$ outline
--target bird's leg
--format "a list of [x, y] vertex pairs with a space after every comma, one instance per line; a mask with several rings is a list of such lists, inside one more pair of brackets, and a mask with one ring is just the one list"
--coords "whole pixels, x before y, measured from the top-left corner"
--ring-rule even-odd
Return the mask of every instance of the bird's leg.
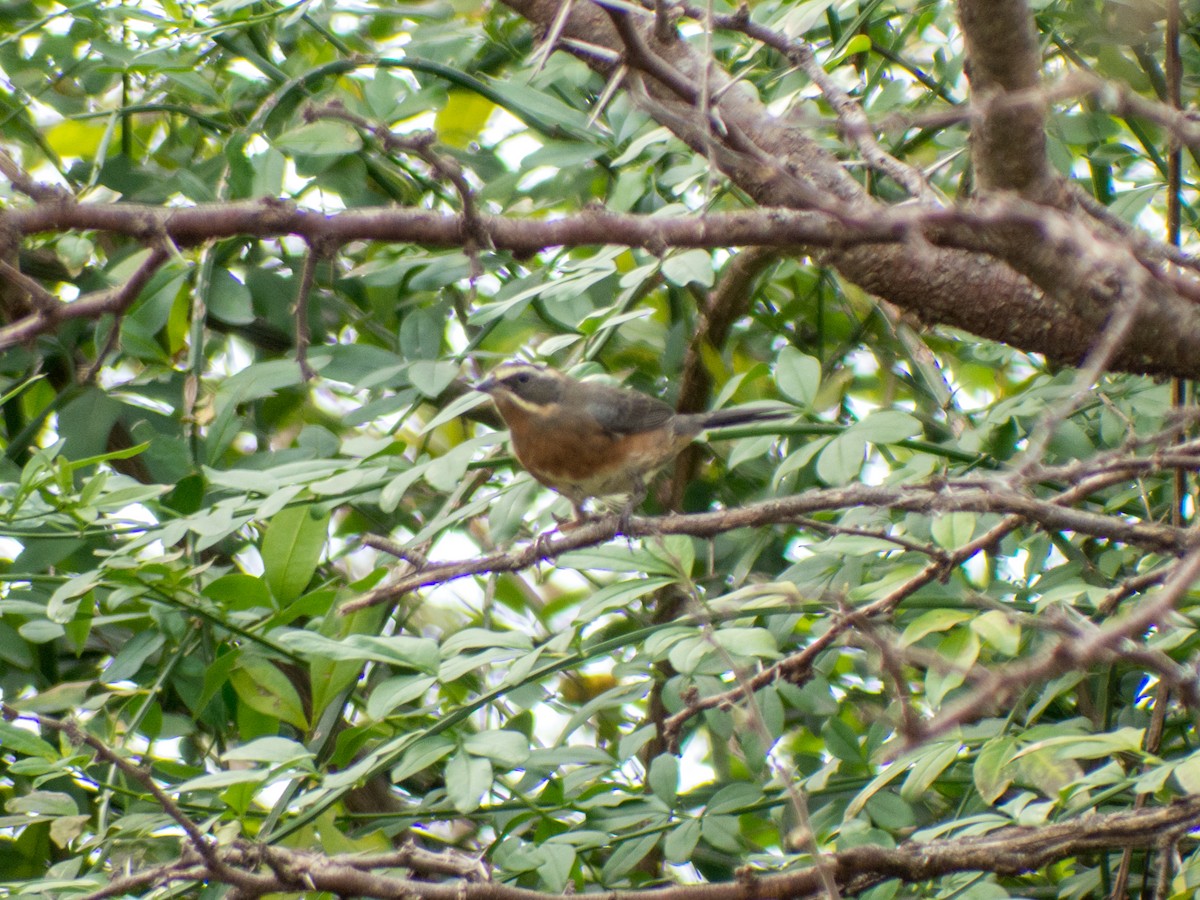
[[633, 477], [630, 493], [619, 514], [617, 524], [617, 533], [623, 534], [627, 537], [634, 511], [640, 507], [647, 497], [647, 486], [641, 474]]
[[578, 499], [568, 496], [573, 508], [573, 516], [560, 518], [557, 514], [553, 516], [558, 530], [564, 532], [578, 527], [584, 524], [592, 517], [584, 508], [585, 497]]
[[582, 524], [584, 514], [582, 508], [582, 500], [577, 500], [572, 497], [568, 497], [572, 504], [575, 517], [560, 517], [557, 513], [550, 511], [555, 524], [553, 528], [538, 533], [533, 541], [535, 552], [543, 559], [547, 558], [547, 552], [555, 532], [562, 534]]

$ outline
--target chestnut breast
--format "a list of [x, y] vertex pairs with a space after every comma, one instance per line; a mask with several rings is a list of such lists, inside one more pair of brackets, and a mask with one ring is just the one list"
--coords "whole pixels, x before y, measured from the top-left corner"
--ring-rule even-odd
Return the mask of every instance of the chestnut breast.
[[[579, 385], [582, 390], [566, 389], [559, 403], [544, 411], [532, 411], [500, 394], [494, 399], [510, 430], [514, 451], [519, 461], [538, 481], [578, 502], [588, 497], [632, 492], [639, 482], [671, 459], [695, 434], [675, 434], [672, 409], [654, 399], [597, 385]], [[644, 397], [646, 409], [628, 408], [644, 406], [635, 398]]]

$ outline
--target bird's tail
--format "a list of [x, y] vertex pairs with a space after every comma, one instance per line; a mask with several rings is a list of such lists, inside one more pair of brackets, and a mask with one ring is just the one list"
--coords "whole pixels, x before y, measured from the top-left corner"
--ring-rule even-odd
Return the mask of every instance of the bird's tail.
[[711, 411], [697, 416], [699, 426], [701, 430], [725, 427], [788, 418], [794, 415], [794, 412], [776, 407], [735, 407]]

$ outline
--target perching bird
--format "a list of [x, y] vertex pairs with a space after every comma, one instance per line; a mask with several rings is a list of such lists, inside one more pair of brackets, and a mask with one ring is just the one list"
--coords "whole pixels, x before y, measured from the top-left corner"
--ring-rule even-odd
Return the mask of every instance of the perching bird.
[[644, 497], [647, 480], [704, 430], [787, 417], [791, 413], [769, 409], [724, 409], [705, 413], [677, 414], [668, 404], [637, 391], [577, 380], [553, 369], [521, 361], [503, 363], [475, 388], [491, 396], [510, 431], [514, 451], [522, 466], [538, 481], [569, 498], [579, 518], [585, 517], [581, 506], [587, 498], [623, 494], [631, 495], [625, 518]]

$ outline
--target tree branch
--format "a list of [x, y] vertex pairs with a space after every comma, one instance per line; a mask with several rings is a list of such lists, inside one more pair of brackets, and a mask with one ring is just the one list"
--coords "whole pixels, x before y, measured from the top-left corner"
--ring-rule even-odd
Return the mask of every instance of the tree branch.
[[[1086, 213], [1030, 204], [1031, 217], [1043, 222], [1009, 235], [993, 230], [973, 248], [962, 242], [957, 248], [981, 251], [993, 257], [948, 251], [937, 239], [887, 247], [852, 244], [833, 246], [821, 259], [859, 286], [930, 322], [943, 322], [1072, 364], [1079, 363], [1116, 306], [1134, 291], [1132, 273], [1143, 265], [1124, 241], [1109, 238]], [[713, 98], [712, 117], [725, 127], [716, 132], [672, 86], [673, 80], [659, 81], [643, 66], [636, 101], [698, 152], [709, 155], [733, 182], [762, 204], [818, 208], [847, 221], [866, 222], [887, 212], [849, 177], [838, 160], [815, 143], [792, 120], [770, 116], [760, 102], [684, 40], [653, 47], [662, 64], [694, 83], [710, 76]], [[1173, 273], [1150, 269], [1150, 281], [1140, 283], [1150, 293], [1127, 343], [1114, 359], [1115, 367], [1140, 371], [1163, 360], [1163, 334], [1181, 335], [1191, 360], [1200, 352], [1200, 322], [1195, 304], [1178, 296]], [[611, 21], [591, 4], [576, 4], [562, 28], [564, 45], [606, 76], [627, 46]], [[1038, 197], [1045, 175], [1044, 149], [1034, 123], [1041, 121], [1042, 112], [1014, 109], [991, 116], [993, 124], [1011, 120], [1025, 144], [1026, 169], [995, 175], [1000, 186], [1016, 184], [1029, 187], [1028, 196]], [[1009, 64], [988, 58], [982, 80], [997, 94], [1038, 84], [1029, 78], [1030, 59], [1024, 51]], [[561, 8], [549, 0], [505, 0], [510, 7], [545, 29]], [[1004, 5], [1002, 20], [1017, 30], [1018, 49], [1026, 48], [1031, 21], [1023, 3], [979, 5], [981, 11]], [[969, 22], [984, 53], [1000, 53], [993, 30], [979, 24], [979, 15]], [[571, 41], [612, 52], [579, 51]], [[1086, 347], [1077, 340], [1080, 333], [1089, 336]]]
[[[816, 512], [870, 506], [931, 514], [961, 511], [1014, 515], [1050, 530], [1064, 530], [1169, 553], [1184, 553], [1192, 543], [1191, 531], [1167, 525], [1143, 523], [1069, 506], [1083, 497], [1079, 486], [1054, 499], [1041, 499], [1008, 487], [999, 479], [927, 485], [893, 486], [852, 485], [848, 487], [807, 491], [801, 495], [769, 500], [723, 511], [656, 517], [632, 517], [623, 533], [628, 539], [678, 533], [704, 538], [741, 528], [790, 524]], [[391, 600], [416, 589], [472, 575], [520, 570], [567, 552], [610, 540], [618, 534], [616, 517], [592, 519], [567, 532], [542, 534], [520, 549], [495, 552], [469, 560], [428, 564], [341, 606], [344, 614]], [[1127, 473], [1113, 473], [1108, 478], [1129, 478]], [[1090, 482], [1085, 490], [1089, 492], [1099, 485]]]
[[[958, 872], [985, 872], [1016, 876], [1083, 853], [1152, 847], [1195, 826], [1200, 819], [1200, 798], [1190, 797], [1161, 806], [1101, 815], [1091, 814], [1037, 828], [1011, 826], [983, 835], [970, 835], [927, 841], [910, 841], [894, 848], [869, 844], [822, 856], [822, 865], [808, 865], [775, 875], [745, 871], [738, 880], [725, 883], [683, 884], [606, 892], [608, 900], [773, 900], [820, 896], [830, 878], [845, 893], [858, 893], [875, 884], [894, 879], [911, 884]], [[244, 900], [278, 892], [321, 891], [339, 896], [401, 900], [554, 900], [558, 895], [490, 881], [458, 880], [448, 882], [420, 880], [375, 870], [392, 868], [390, 855], [376, 857], [336, 856], [242, 842], [218, 849], [218, 867], [209, 871], [207, 880], [234, 885]], [[177, 879], [181, 871], [169, 866], [162, 876]], [[104, 889], [90, 896], [94, 898], [113, 896]], [[256, 874], [264, 865], [269, 874]]]
[[[1058, 640], [1030, 660], [988, 670], [986, 678], [966, 695], [940, 714], [916, 735], [920, 742], [928, 741], [1003, 705], [1028, 685], [1046, 682], [1067, 671], [1084, 671], [1097, 662], [1118, 657], [1133, 658], [1135, 648], [1126, 647], [1125, 642], [1134, 641], [1152, 625], [1164, 626], [1167, 615], [1200, 577], [1200, 549], [1194, 549], [1178, 563], [1161, 588], [1138, 604], [1130, 613], [1097, 627], [1078, 631]], [[1148, 657], [1143, 653], [1137, 657], [1149, 670], [1157, 673], [1164, 682], [1181, 691], [1185, 704], [1194, 711], [1200, 708], [1195, 673], [1163, 656]]]
[[[837, 214], [776, 209], [708, 216], [654, 217], [591, 211], [547, 222], [481, 215], [478, 224], [494, 247], [525, 255], [548, 247], [607, 244], [618, 234], [623, 245], [661, 251], [664, 247], [827, 246], [844, 255], [852, 245], [870, 245], [869, 255], [878, 260], [892, 251], [879, 245], [891, 243], [905, 252], [900, 266], [916, 277], [913, 267], [939, 245], [986, 252], [1008, 251], [1014, 242], [1027, 249], [1034, 274], [1085, 292], [1092, 300], [1075, 308], [1046, 298], [1019, 301], [1007, 287], [978, 281], [1000, 271], [981, 263], [957, 275], [952, 301], [921, 279], [919, 290], [897, 302], [927, 321], [944, 321], [1072, 365], [1084, 358], [1108, 319], [1106, 310], [1125, 292], [1141, 286], [1144, 298], [1127, 342], [1111, 361], [1115, 369], [1190, 377], [1200, 374], [1200, 282], [1174, 270], [1146, 267], [1122, 244], [1101, 240], [1069, 215], [1005, 196], [967, 208], [902, 207], [840, 210]], [[380, 240], [460, 248], [463, 238], [461, 217], [420, 210], [386, 208], [358, 209], [327, 215], [272, 201], [167, 209], [129, 204], [44, 204], [0, 213], [0, 227], [20, 234], [91, 229], [185, 246], [236, 235], [272, 237], [293, 233], [314, 246], [333, 249], [353, 240]], [[61, 318], [94, 317], [132, 302], [137, 293], [105, 294], [63, 305], [57, 313]], [[53, 327], [52, 320], [33, 312], [0, 331], [0, 348], [23, 342]], [[160, 249], [147, 265], [162, 263]]]
[[1059, 181], [1050, 168], [1046, 152], [1043, 106], [989, 105], [992, 98], [1012, 92], [1036, 90], [1040, 84], [1041, 56], [1032, 14], [1023, 0], [960, 0], [959, 9], [969, 62], [968, 70], [976, 115], [973, 131], [973, 157], [982, 187], [997, 190], [1014, 190], [1031, 199], [1053, 201], [1053, 188]]
[[[712, 21], [716, 27], [740, 32], [771, 47], [784, 55], [790, 63], [801, 69], [821, 91], [836, 113], [841, 132], [856, 145], [870, 167], [890, 177], [903, 187], [910, 196], [932, 201], [935, 195], [922, 172], [887, 153], [875, 138], [872, 126], [859, 103], [838, 85], [822, 65], [809, 45], [766, 27], [751, 20], [748, 7], [743, 6], [734, 14], [712, 14]], [[689, 18], [704, 22], [709, 13], [692, 4], [684, 3], [679, 6]]]
[[[0, 329], [0, 349], [26, 342], [41, 334], [52, 330], [62, 321], [78, 318], [94, 319], [106, 314], [119, 315], [132, 305], [151, 276], [168, 258], [167, 249], [156, 245], [126, 283], [112, 289], [91, 294], [70, 303], [63, 303], [55, 298], [52, 305], [49, 300], [52, 296], [46, 292], [33, 303], [33, 312], [21, 319]], [[6, 270], [13, 270], [5, 264]]]

